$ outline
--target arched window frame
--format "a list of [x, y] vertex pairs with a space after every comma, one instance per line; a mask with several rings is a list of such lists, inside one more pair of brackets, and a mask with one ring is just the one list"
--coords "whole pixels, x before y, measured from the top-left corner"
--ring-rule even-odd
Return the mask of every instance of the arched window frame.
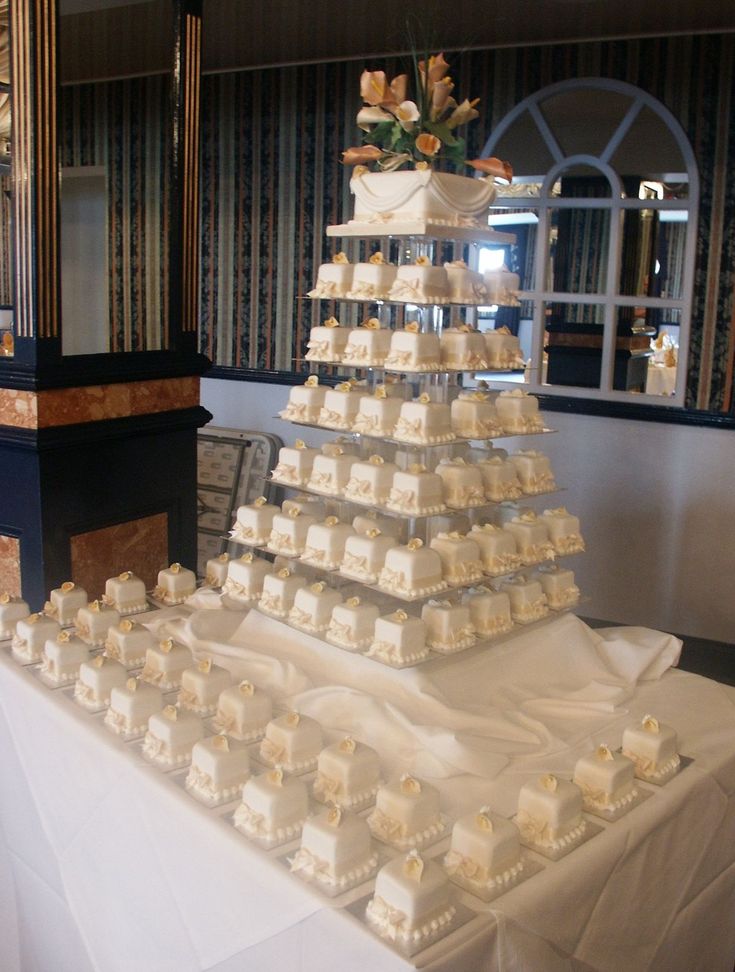
[[[526, 111], [530, 114], [554, 161], [543, 179], [538, 196], [502, 196], [495, 203], [505, 209], [535, 209], [539, 215], [535, 257], [535, 287], [520, 296], [534, 303], [531, 372], [530, 391], [583, 398], [598, 398], [613, 401], [630, 401], [630, 392], [612, 389], [617, 325], [615, 309], [627, 306], [672, 309], [680, 311], [679, 350], [674, 395], [664, 399], [656, 395], [639, 394], [636, 401], [683, 407], [685, 399], [693, 291], [700, 187], [698, 169], [691, 145], [680, 123], [664, 105], [648, 93], [628, 83], [606, 78], [582, 78], [557, 83], [543, 88], [515, 106], [492, 132], [482, 151], [482, 157], [494, 155], [501, 139]], [[680, 299], [619, 294], [622, 239], [622, 220], [625, 210], [687, 210], [684, 272]], [[610, 234], [605, 291], [594, 294], [573, 294], [550, 291], [543, 286], [548, 259], [551, 208], [590, 208], [610, 210]], [[540, 380], [544, 341], [544, 308], [548, 302], [600, 305], [605, 309], [600, 388], [589, 388], [542, 384]], [[626, 198], [620, 178], [610, 162], [644, 106], [656, 113], [668, 127], [681, 152], [686, 168], [688, 195], [686, 200]], [[598, 154], [578, 154], [566, 156], [539, 105], [558, 94], [579, 89], [608, 91], [624, 95], [631, 100], [628, 109], [603, 150]], [[588, 165], [606, 176], [611, 185], [611, 196], [589, 199], [551, 197], [552, 189], [560, 173], [577, 164]]]

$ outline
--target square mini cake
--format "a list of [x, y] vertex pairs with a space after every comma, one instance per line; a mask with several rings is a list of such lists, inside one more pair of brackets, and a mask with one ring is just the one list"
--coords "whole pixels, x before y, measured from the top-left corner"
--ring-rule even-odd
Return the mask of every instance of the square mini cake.
[[104, 645], [110, 628], [120, 622], [120, 614], [115, 608], [108, 605], [99, 600], [94, 600], [86, 606], [79, 609], [76, 616], [75, 627], [77, 635], [89, 645], [94, 647]]
[[232, 740], [222, 733], [197, 741], [192, 748], [191, 764], [185, 783], [187, 791], [204, 803], [211, 805], [233, 799], [239, 795], [250, 774], [250, 763], [247, 744]]
[[73, 623], [80, 608], [84, 607], [88, 604], [87, 592], [72, 581], [66, 581], [57, 589], [51, 590], [48, 603], [44, 608], [44, 613], [56, 619], [63, 626], [69, 625]]
[[379, 788], [376, 797], [376, 805], [368, 818], [368, 824], [375, 837], [399, 849], [418, 848], [438, 838], [444, 830], [446, 822], [440, 811], [439, 793], [434, 787], [408, 774], [404, 774], [398, 781], [385, 784]]
[[320, 751], [317, 764], [317, 774], [312, 790], [314, 798], [321, 803], [334, 803], [354, 811], [359, 810], [372, 803], [380, 783], [380, 760], [376, 751], [348, 736]]
[[242, 680], [237, 684], [224, 689], [219, 696], [213, 724], [217, 731], [225, 733], [236, 740], [249, 743], [260, 740], [264, 735], [266, 727], [272, 718], [273, 706], [270, 696], [255, 687], [250, 681]]
[[77, 636], [71, 634], [67, 631], [60, 631], [55, 638], [51, 638], [46, 641], [43, 649], [40, 673], [44, 681], [53, 687], [60, 687], [73, 684], [78, 677], [81, 664], [89, 660], [90, 656], [89, 646]]
[[126, 618], [108, 629], [104, 647], [104, 653], [107, 657], [120, 662], [128, 669], [140, 668], [144, 663], [147, 650], [155, 647], [156, 641], [152, 633], [144, 625], [134, 623], [130, 618]]
[[196, 591], [196, 576], [194, 572], [178, 563], [173, 563], [169, 567], [159, 571], [156, 585], [154, 589], [153, 596], [167, 605], [177, 605], [182, 603]]
[[40, 661], [45, 643], [48, 639], [55, 639], [61, 630], [61, 625], [56, 619], [43, 613], [32, 613], [27, 617], [17, 621], [11, 644], [12, 653], [15, 660], [23, 664], [35, 663]]
[[145, 733], [151, 716], [163, 708], [163, 697], [160, 689], [133, 677], [129, 677], [124, 685], [113, 687], [111, 691], [110, 706], [105, 714], [104, 723], [109, 730], [127, 740], [139, 737]]
[[282, 766], [288, 773], [305, 773], [316, 767], [318, 755], [323, 746], [322, 728], [315, 720], [292, 711], [269, 722], [259, 749], [259, 760], [271, 766]]
[[429, 657], [426, 626], [420, 618], [408, 615], [404, 610], [397, 610], [391, 614], [377, 619], [375, 623], [374, 639], [367, 653], [369, 657], [388, 665], [399, 668], [415, 664]]
[[158, 686], [162, 691], [166, 692], [180, 688], [183, 671], [191, 666], [193, 659], [189, 649], [168, 637], [147, 650], [144, 666], [140, 676], [142, 680]]
[[194, 744], [204, 737], [204, 728], [201, 718], [188, 710], [179, 709], [173, 705], [166, 705], [162, 711], [150, 716], [141, 751], [147, 759], [163, 769], [171, 769], [189, 763]]
[[180, 708], [189, 710], [200, 716], [206, 716], [213, 715], [217, 709], [218, 699], [221, 692], [232, 684], [233, 678], [229, 671], [219, 666], [213, 664], [211, 658], [201, 659], [192, 667], [184, 670], [181, 677], [181, 687], [178, 694], [177, 703]]
[[121, 616], [144, 611], [147, 607], [146, 588], [144, 582], [130, 571], [125, 571], [115, 577], [109, 578], [106, 582], [103, 600], [118, 611]]
[[30, 613], [29, 605], [20, 597], [12, 595], [7, 592], [0, 593], [0, 640], [11, 638], [15, 631], [16, 624], [20, 620], [28, 617]]
[[242, 792], [242, 800], [233, 817], [236, 828], [247, 837], [267, 847], [274, 847], [298, 837], [309, 814], [308, 792], [304, 783], [296, 777], [285, 775], [279, 766], [267, 772], [252, 777], [245, 783]]
[[89, 711], [96, 711], [109, 706], [112, 688], [124, 686], [129, 675], [124, 665], [103, 655], [97, 656], [81, 664], [74, 690], [74, 698], [77, 703]]

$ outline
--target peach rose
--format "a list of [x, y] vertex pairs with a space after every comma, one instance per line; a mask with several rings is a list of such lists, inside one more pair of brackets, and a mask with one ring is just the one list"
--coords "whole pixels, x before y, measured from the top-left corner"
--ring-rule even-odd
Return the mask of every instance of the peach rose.
[[427, 133], [422, 133], [416, 138], [415, 143], [416, 148], [421, 154], [432, 157], [435, 156], [440, 149], [442, 144], [439, 138], [434, 135]]

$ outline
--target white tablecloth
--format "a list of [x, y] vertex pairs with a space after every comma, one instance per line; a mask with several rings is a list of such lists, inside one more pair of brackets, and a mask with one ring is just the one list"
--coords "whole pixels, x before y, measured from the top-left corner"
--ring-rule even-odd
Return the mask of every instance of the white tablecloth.
[[[617, 747], [623, 726], [649, 710], [679, 730], [682, 751], [696, 760], [667, 786], [560, 862], [553, 864], [489, 906], [452, 938], [420, 957], [423, 967], [459, 972], [592, 969], [732, 972], [735, 938], [735, 692], [708, 680], [669, 669], [679, 655], [676, 639], [642, 629], [591, 630], [570, 615], [487, 650], [475, 650], [399, 673], [331, 648], [255, 614], [202, 610], [179, 622], [164, 612], [153, 619], [192, 647], [323, 722], [329, 740], [348, 732], [377, 746], [390, 774], [409, 769], [438, 785], [450, 816], [485, 802], [510, 815], [521, 783], [543, 770], [570, 775], [576, 757], [603, 740]], [[50, 691], [2, 652], [0, 656], [0, 944], [2, 972], [149, 972], [311, 970], [404, 970], [415, 964], [393, 954], [354, 918], [288, 875], [282, 865], [248, 844], [223, 817], [190, 799], [173, 777], [160, 774], [59, 691]]]

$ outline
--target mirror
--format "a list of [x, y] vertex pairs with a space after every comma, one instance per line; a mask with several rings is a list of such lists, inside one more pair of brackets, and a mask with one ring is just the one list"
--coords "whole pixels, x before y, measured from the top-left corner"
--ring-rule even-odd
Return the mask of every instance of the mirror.
[[[518, 159], [516, 184], [499, 192], [498, 212], [491, 212], [490, 225], [517, 231], [517, 244], [508, 251], [511, 268], [521, 274], [522, 302], [516, 329], [529, 362], [525, 378], [538, 392], [562, 385], [566, 394], [588, 397], [623, 398], [631, 394], [664, 397], [669, 403], [684, 404], [689, 328], [692, 302], [698, 180], [690, 144], [674, 117], [649, 95], [629, 85], [603, 78], [561, 83], [532, 96], [511, 111], [486, 144], [481, 154]], [[522, 216], [534, 218], [535, 246], [530, 250]]]
[[165, 347], [168, 292], [168, 211], [171, 185], [170, 116], [174, 27], [172, 0], [152, 0], [146, 3], [105, 3], [98, 0], [61, 0], [59, 24], [60, 124], [59, 128], [62, 354], [68, 355], [155, 350]]

